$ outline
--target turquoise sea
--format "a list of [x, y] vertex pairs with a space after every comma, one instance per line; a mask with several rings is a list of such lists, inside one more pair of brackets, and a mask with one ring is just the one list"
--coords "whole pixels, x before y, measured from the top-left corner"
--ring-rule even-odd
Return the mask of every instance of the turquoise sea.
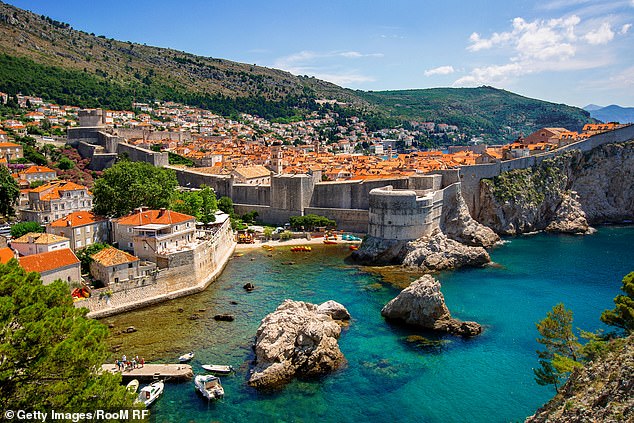
[[[205, 363], [232, 364], [237, 370], [235, 375], [222, 378], [226, 398], [209, 404], [195, 393], [192, 383], [167, 383], [164, 395], [151, 409], [153, 422], [364, 422], [497, 422], [522, 421], [553, 395], [553, 389], [535, 384], [532, 369], [536, 364], [536, 323], [559, 301], [574, 312], [574, 325], [589, 331], [604, 327], [598, 318], [602, 310], [612, 307], [623, 276], [634, 269], [634, 227], [603, 227], [591, 236], [537, 235], [513, 238], [491, 251], [495, 265], [482, 269], [461, 270], [438, 275], [448, 307], [456, 318], [479, 321], [486, 329], [481, 336], [466, 340], [450, 336], [439, 337], [410, 328], [387, 324], [380, 315], [381, 307], [400, 291], [379, 275], [345, 262], [348, 250], [342, 245], [313, 248], [313, 253], [292, 253], [285, 249], [274, 250], [271, 257], [262, 249], [232, 259], [220, 279], [201, 294], [104, 320], [114, 325], [113, 332], [132, 324], [140, 330], [134, 334], [114, 335], [111, 340], [121, 353], [145, 355], [146, 360], [172, 362], [183, 352], [195, 350], [194, 369]], [[253, 355], [251, 347], [260, 320], [286, 298], [317, 303], [332, 299], [345, 305], [354, 318], [338, 342], [349, 363], [343, 369], [319, 380], [295, 381], [279, 392], [261, 393], [245, 385]], [[218, 313], [234, 313], [235, 322], [217, 322], [212, 317]], [[406, 339], [413, 334], [440, 341], [426, 345]], [[258, 287], [248, 294], [241, 287], [249, 281]]]

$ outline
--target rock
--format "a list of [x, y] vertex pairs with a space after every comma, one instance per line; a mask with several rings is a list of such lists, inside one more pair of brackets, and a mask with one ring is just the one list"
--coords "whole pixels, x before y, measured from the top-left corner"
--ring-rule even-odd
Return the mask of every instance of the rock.
[[429, 275], [424, 275], [402, 291], [398, 296], [386, 304], [381, 311], [382, 316], [389, 319], [401, 321], [408, 324], [422, 327], [428, 329], [446, 332], [461, 336], [473, 336], [481, 333], [481, 326], [474, 322], [463, 322], [452, 318], [444, 300], [444, 297], [440, 291], [440, 283]]
[[218, 314], [214, 316], [214, 320], [219, 321], [234, 321], [235, 319], [235, 317], [233, 315], [229, 314]]
[[133, 333], [137, 331], [137, 330], [134, 326], [130, 326], [123, 330], [122, 329], [122, 333]]
[[[317, 305], [299, 301], [285, 300], [277, 309], [262, 320], [256, 334], [255, 352], [256, 356], [254, 368], [248, 382], [252, 386], [258, 388], [270, 388], [279, 387], [287, 383], [294, 377], [311, 377], [326, 374], [335, 370], [345, 363], [345, 359], [339, 348], [337, 339], [340, 335], [341, 328], [330, 315], [320, 312]], [[330, 309], [330, 306], [324, 306], [322, 310]]]
[[250, 292], [254, 290], [255, 289], [255, 285], [254, 284], [249, 282], [244, 285], [243, 288], [244, 289], [248, 292]]
[[397, 264], [401, 264], [406, 253], [407, 241], [388, 240], [367, 235], [364, 239], [358, 250], [352, 252], [351, 257], [356, 261], [363, 263], [375, 265]]
[[116, 326], [112, 323], [109, 323], [108, 326], [108, 328], [112, 329]]
[[587, 221], [585, 213], [581, 208], [581, 204], [577, 201], [578, 195], [574, 191], [572, 192], [563, 194], [563, 198], [561, 203], [557, 209], [554, 220], [549, 223], [545, 230], [549, 232], [580, 234], [584, 234], [589, 232], [590, 228]]
[[491, 261], [489, 255], [483, 247], [473, 247], [462, 244], [449, 238], [441, 232], [438, 232], [430, 237], [425, 237], [407, 244], [406, 249], [407, 252], [402, 262], [403, 266], [416, 267], [425, 272], [431, 272], [454, 269], [467, 266], [474, 267], [481, 266]]
[[238, 305], [239, 303], [236, 301], [232, 301], [234, 300], [230, 301], [230, 304], [234, 305]]
[[196, 320], [200, 319], [200, 316], [196, 314], [193, 314], [188, 317], [188, 320]]
[[345, 307], [341, 304], [334, 301], [330, 300], [325, 302], [318, 306], [317, 312], [328, 315], [335, 320], [350, 320], [351, 316]]

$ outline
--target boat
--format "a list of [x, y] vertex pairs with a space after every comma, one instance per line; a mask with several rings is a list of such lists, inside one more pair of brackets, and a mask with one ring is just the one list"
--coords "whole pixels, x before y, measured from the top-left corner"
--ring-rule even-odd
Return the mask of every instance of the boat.
[[181, 355], [178, 360], [182, 363], [188, 362], [188, 361], [192, 360], [195, 354], [193, 353], [195, 352], [189, 352], [189, 353]]
[[305, 245], [303, 246], [297, 246], [291, 247], [291, 251], [294, 252], [309, 252], [313, 249], [309, 246], [305, 246]]
[[224, 390], [220, 382], [220, 380], [217, 376], [209, 375], [197, 375], [194, 381], [195, 387], [203, 396], [209, 400], [219, 399], [224, 397]]
[[130, 392], [132, 393], [136, 393], [139, 387], [139, 382], [137, 379], [133, 379], [126, 385], [126, 389]]
[[326, 239], [324, 239], [323, 243], [328, 245], [337, 244], [338, 242], [334, 240]]
[[233, 367], [230, 365], [210, 365], [206, 364], [201, 366], [203, 369], [216, 374], [229, 374], [234, 371]]
[[358, 250], [359, 246], [357, 245], [350, 245], [349, 248], [351, 251], [355, 251]]
[[154, 403], [163, 392], [164, 388], [164, 382], [162, 381], [153, 382], [153, 383], [142, 388], [139, 393], [137, 400], [137, 402], [142, 403], [147, 407]]

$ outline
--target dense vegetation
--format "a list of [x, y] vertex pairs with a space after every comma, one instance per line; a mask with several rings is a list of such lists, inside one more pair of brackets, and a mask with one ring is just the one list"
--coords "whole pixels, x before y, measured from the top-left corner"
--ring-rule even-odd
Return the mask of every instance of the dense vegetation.
[[43, 226], [36, 222], [30, 221], [26, 221], [28, 222], [23, 222], [17, 223], [11, 226], [10, 233], [12, 238], [16, 239], [21, 237], [29, 233], [42, 233], [46, 230]]
[[112, 410], [133, 407], [134, 396], [121, 385], [121, 376], [105, 372], [97, 372], [106, 361], [110, 353], [106, 343], [108, 328], [96, 320], [85, 318], [87, 309], [75, 308], [67, 284], [59, 280], [47, 286], [43, 285], [37, 273], [26, 273], [13, 258], [7, 265], [0, 264], [0, 349], [2, 358], [0, 362], [0, 407], [3, 411], [10, 410], [73, 412], [90, 412], [97, 409]]
[[6, 166], [0, 165], [0, 216], [13, 216], [15, 213], [14, 206], [20, 192], [18, 185]]
[[296, 230], [313, 230], [318, 227], [335, 228], [336, 226], [336, 222], [326, 217], [313, 214], [308, 214], [301, 216], [292, 216], [289, 218], [289, 222], [292, 228]]

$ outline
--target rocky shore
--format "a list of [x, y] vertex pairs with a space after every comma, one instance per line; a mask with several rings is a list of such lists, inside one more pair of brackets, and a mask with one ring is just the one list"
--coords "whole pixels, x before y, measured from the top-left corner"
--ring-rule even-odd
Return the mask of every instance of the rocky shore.
[[247, 384], [257, 388], [279, 388], [295, 377], [314, 377], [329, 373], [337, 369], [345, 363], [345, 358], [338, 345], [342, 322], [351, 318], [344, 306], [333, 301], [327, 301], [320, 306], [300, 301], [285, 300], [275, 311], [264, 318], [257, 330], [255, 348], [256, 360]]
[[387, 319], [394, 320], [428, 329], [467, 337], [476, 336], [482, 332], [482, 327], [478, 323], [470, 321], [464, 322], [452, 317], [445, 303], [443, 295], [440, 290], [441, 284], [430, 275], [424, 275], [402, 291], [399, 295], [383, 307], [381, 314]]

